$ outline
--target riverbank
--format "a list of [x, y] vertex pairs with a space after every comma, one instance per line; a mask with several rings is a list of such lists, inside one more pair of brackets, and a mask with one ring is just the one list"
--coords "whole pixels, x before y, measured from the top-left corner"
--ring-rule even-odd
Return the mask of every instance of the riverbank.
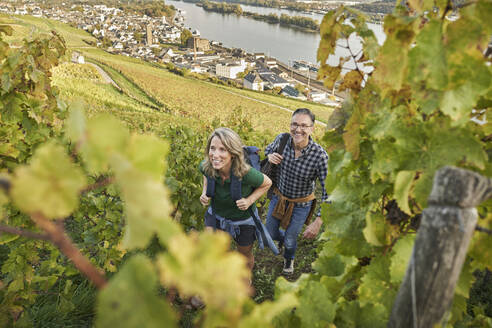
[[308, 32], [313, 32], [315, 33], [319, 31], [319, 22], [316, 20], [308, 17], [300, 16], [290, 16], [286, 14], [277, 15], [272, 13], [267, 15], [246, 11], [244, 11], [239, 4], [229, 4], [221, 2], [221, 3], [212, 2], [207, 0], [203, 0], [194, 4], [209, 12], [215, 12], [223, 14], [232, 14], [260, 21], [266, 22], [269, 24], [275, 24], [298, 29]]

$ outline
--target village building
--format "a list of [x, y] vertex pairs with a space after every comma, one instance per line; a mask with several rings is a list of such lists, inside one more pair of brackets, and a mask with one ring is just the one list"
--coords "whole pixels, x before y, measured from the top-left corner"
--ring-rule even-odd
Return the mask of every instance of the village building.
[[287, 85], [282, 89], [281, 94], [282, 95], [293, 98], [301, 100], [306, 100], [307, 98], [295, 88], [289, 85]]
[[277, 67], [273, 67], [275, 68], [271, 68], [271, 71], [275, 74], [279, 76], [284, 79], [288, 79], [288, 73], [282, 70]]
[[258, 91], [264, 91], [264, 85], [265, 83], [258, 73], [254, 72], [250, 72], [245, 76], [243, 80], [243, 84], [244, 88], [245, 88]]
[[283, 88], [288, 85], [289, 85], [289, 82], [275, 74], [271, 71], [267, 69], [258, 69], [258, 73], [262, 80], [265, 82], [264, 87], [270, 89], [277, 88], [275, 87]]
[[187, 48], [196, 49], [197, 51], [201, 51], [203, 52], [211, 50], [210, 43], [207, 39], [203, 39], [198, 37], [190, 37], [187, 41]]
[[217, 64], [216, 67], [216, 75], [219, 76], [225, 77], [229, 79], [234, 79], [236, 78], [238, 73], [244, 72], [247, 67], [247, 66], [244, 59], [239, 60], [241, 61], [223, 61]]
[[157, 57], [159, 58], [161, 62], [166, 63], [167, 63], [171, 62], [174, 57], [176, 56], [171, 48], [163, 48], [160, 52]]

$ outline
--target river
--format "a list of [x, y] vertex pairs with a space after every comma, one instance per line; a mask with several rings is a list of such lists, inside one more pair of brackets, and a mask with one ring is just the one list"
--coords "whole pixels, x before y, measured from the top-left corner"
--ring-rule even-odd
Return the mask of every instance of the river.
[[[185, 26], [200, 31], [202, 38], [220, 42], [227, 47], [241, 48], [251, 53], [262, 52], [285, 63], [291, 63], [295, 60], [303, 60], [313, 63], [317, 63], [316, 56], [320, 40], [319, 33], [305, 31], [298, 29], [268, 23], [230, 14], [224, 14], [206, 11], [192, 3], [170, 0], [166, 0], [166, 4], [174, 6], [185, 11]], [[322, 14], [310, 14], [282, 9], [260, 7], [245, 5], [241, 5], [243, 11], [255, 12], [261, 14], [275, 13], [279, 15], [285, 13], [290, 15], [305, 16], [322, 21]], [[379, 43], [384, 42], [385, 36], [381, 25], [369, 24], [370, 28], [374, 31]], [[347, 49], [337, 48], [335, 56], [330, 56], [329, 63], [334, 64], [338, 63], [338, 57], [348, 55]], [[361, 45], [355, 38], [350, 38], [351, 47], [355, 53], [360, 49]]]

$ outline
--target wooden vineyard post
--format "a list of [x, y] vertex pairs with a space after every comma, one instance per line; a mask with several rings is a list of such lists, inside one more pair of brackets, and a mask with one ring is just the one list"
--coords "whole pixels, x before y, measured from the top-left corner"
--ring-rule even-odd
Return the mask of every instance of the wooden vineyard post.
[[433, 188], [429, 197], [428, 206], [423, 212], [422, 219], [415, 242], [412, 255], [403, 280], [394, 303], [388, 324], [392, 328], [418, 328], [431, 327], [440, 322], [452, 303], [455, 287], [464, 263], [469, 243], [474, 232], [478, 217], [476, 206], [492, 196], [492, 180], [470, 171], [452, 167], [444, 167], [435, 173]]

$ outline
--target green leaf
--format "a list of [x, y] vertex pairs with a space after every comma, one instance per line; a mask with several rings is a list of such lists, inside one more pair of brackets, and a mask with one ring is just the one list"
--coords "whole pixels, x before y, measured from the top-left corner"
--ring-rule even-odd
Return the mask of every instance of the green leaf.
[[[474, 259], [476, 263], [483, 267], [487, 267], [492, 272], [492, 237], [485, 233], [474, 233], [469, 247], [469, 251], [468, 255]], [[485, 220], [479, 220], [478, 224], [484, 228], [492, 230], [492, 216], [490, 213]]]
[[162, 140], [150, 135], [132, 135], [128, 148], [127, 153], [130, 160], [137, 169], [150, 174], [155, 179], [158, 181], [162, 180], [166, 164], [165, 158], [169, 148], [168, 144]]
[[427, 207], [427, 200], [432, 188], [434, 174], [436, 170], [428, 170], [427, 172], [420, 175], [418, 179], [415, 183], [415, 186], [412, 194], [415, 198], [416, 202], [423, 208]]
[[321, 274], [327, 276], [339, 276], [346, 272], [345, 264], [342, 257], [338, 254], [330, 256], [326, 256], [329, 254], [324, 253], [320, 253], [317, 260], [313, 264], [313, 269], [314, 269]]
[[23, 212], [30, 214], [38, 212], [48, 218], [64, 218], [71, 214], [76, 208], [78, 204], [79, 193], [85, 185], [85, 177], [81, 169], [73, 164], [68, 156], [65, 152], [64, 148], [52, 142], [50, 142], [38, 148], [28, 166], [22, 166], [16, 169], [12, 184], [11, 195], [14, 202]]
[[82, 142], [81, 150], [84, 161], [86, 162], [89, 170], [93, 173], [103, 173], [109, 169], [109, 163], [111, 156], [117, 153], [123, 154], [126, 152], [129, 140], [129, 134], [126, 128], [115, 118], [109, 115], [100, 115], [89, 120], [87, 124], [87, 128], [85, 138]]
[[367, 242], [372, 245], [377, 246], [384, 246], [386, 243], [386, 221], [384, 216], [380, 213], [366, 212], [366, 226], [363, 230], [363, 234]]
[[416, 20], [406, 20], [395, 17], [391, 15], [386, 15], [384, 22], [385, 32], [387, 36], [386, 41], [380, 49], [378, 56], [376, 58], [376, 67], [373, 73], [373, 78], [376, 84], [380, 85], [383, 97], [388, 90], [399, 90], [402, 88], [408, 64], [408, 51], [415, 38], [415, 26]]
[[239, 324], [238, 328], [272, 327], [271, 324], [275, 317], [284, 311], [289, 310], [299, 305], [299, 301], [295, 295], [291, 293], [287, 293], [289, 294], [284, 294], [277, 300], [273, 302], [269, 301], [265, 301], [255, 306], [252, 313], [242, 318]]
[[390, 259], [386, 256], [378, 256], [370, 260], [372, 261], [366, 268], [366, 272], [362, 278], [358, 289], [360, 306], [365, 306], [370, 304], [377, 303], [383, 304], [386, 308], [387, 316], [389, 312], [397, 291], [395, 287], [390, 282], [389, 266]]
[[77, 103], [72, 104], [69, 116], [65, 122], [65, 130], [68, 137], [72, 142], [76, 143], [82, 140], [86, 131], [86, 125], [87, 125], [84, 108], [80, 102], [75, 102]]
[[389, 313], [388, 308], [386, 308], [381, 304], [375, 303], [373, 304], [368, 304], [363, 307], [359, 313], [356, 327], [365, 328], [381, 328], [386, 327], [389, 317]]
[[360, 152], [359, 144], [360, 142], [360, 130], [361, 126], [360, 126], [362, 118], [358, 108], [354, 106], [354, 110], [350, 119], [349, 119], [345, 128], [345, 133], [343, 134], [343, 138], [345, 145], [347, 151], [351, 153], [354, 160], [358, 159]]
[[299, 305], [296, 310], [296, 314], [301, 318], [302, 327], [325, 327], [334, 320], [336, 309], [334, 304], [330, 301], [331, 295], [323, 284], [315, 281], [310, 281], [300, 292], [299, 301]]
[[427, 89], [442, 90], [447, 86], [447, 67], [445, 53], [442, 41], [442, 24], [440, 20], [432, 20], [425, 25], [416, 38], [416, 45], [408, 52], [409, 70], [408, 79], [414, 84], [424, 81]]
[[412, 211], [410, 210], [408, 202], [409, 200], [409, 194], [415, 177], [416, 171], [399, 171], [396, 177], [394, 187], [394, 196], [401, 210], [407, 214], [412, 215]]
[[415, 237], [415, 235], [407, 234], [398, 240], [393, 248], [392, 253], [390, 269], [391, 278], [391, 282], [395, 284], [400, 284], [404, 277], [412, 254]]
[[155, 179], [155, 177], [134, 167], [131, 163], [123, 157], [115, 154], [112, 159], [112, 166], [114, 170], [117, 184], [121, 190], [127, 221], [123, 241], [123, 247], [127, 249], [144, 248], [156, 233], [163, 244], [167, 243], [168, 239], [180, 231], [179, 225], [170, 219], [170, 214], [172, 210], [172, 206], [169, 200], [169, 195], [161, 181]]
[[135, 255], [127, 261], [119, 272], [113, 277], [109, 283], [98, 295], [98, 303], [96, 319], [96, 326], [101, 327], [111, 327], [132, 328], [141, 326], [150, 327], [176, 327], [176, 316], [172, 311], [169, 305], [162, 299], [156, 296], [157, 280], [157, 276], [154, 268], [150, 260], [142, 255]]
[[197, 295], [206, 303], [204, 327], [235, 326], [240, 318], [242, 304], [248, 300], [248, 295], [250, 271], [246, 268], [246, 258], [237, 252], [229, 252], [230, 240], [229, 234], [219, 231], [215, 233], [206, 231], [202, 233], [179, 234], [170, 239], [168, 243], [168, 252], [159, 256], [157, 262], [160, 273], [161, 282], [166, 286], [176, 286], [183, 297]]

